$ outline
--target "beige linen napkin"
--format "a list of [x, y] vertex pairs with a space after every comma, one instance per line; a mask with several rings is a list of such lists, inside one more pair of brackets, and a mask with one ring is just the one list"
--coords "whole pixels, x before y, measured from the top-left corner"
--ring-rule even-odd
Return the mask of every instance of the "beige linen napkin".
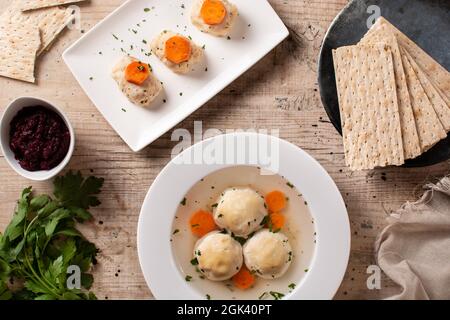
[[424, 186], [425, 192], [421, 199], [414, 203], [406, 203], [395, 213], [388, 218], [389, 224], [378, 237], [375, 246], [377, 262], [386, 275], [402, 287], [401, 293], [387, 299], [450, 299], [450, 177], [444, 177], [436, 184], [428, 184]]

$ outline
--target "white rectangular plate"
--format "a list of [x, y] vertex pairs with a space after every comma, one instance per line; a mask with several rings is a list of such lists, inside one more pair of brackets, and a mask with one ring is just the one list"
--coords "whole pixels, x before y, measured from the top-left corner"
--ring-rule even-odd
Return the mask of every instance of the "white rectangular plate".
[[[268, 53], [288, 35], [288, 30], [266, 0], [231, 0], [239, 9], [239, 16], [230, 38], [219, 38], [201, 32], [190, 23], [190, 11], [193, 0], [129, 0], [82, 37], [63, 53], [63, 59], [88, 96], [106, 119], [133, 151], [141, 150], [184, 119], [218, 93]], [[126, 53], [150, 64], [156, 77], [162, 81], [164, 86], [164, 96], [147, 109], [134, 105], [124, 96], [111, 76], [111, 69], [120, 58]], [[186, 75], [177, 75], [171, 71], [153, 55], [149, 55], [151, 40], [163, 30], [171, 30], [191, 37], [195, 43], [205, 47], [206, 62], [193, 73]]]

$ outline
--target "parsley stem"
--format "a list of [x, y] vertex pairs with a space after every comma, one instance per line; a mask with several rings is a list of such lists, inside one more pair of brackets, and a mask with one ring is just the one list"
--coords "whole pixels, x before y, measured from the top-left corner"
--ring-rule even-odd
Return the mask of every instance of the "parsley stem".
[[49, 243], [53, 237], [54, 236], [50, 236], [46, 241], [42, 250], [42, 254], [44, 254]]
[[25, 254], [25, 261], [28, 265], [28, 267], [31, 271], [35, 278], [34, 280], [36, 280], [42, 284], [52, 295], [58, 297], [56, 298], [62, 299], [62, 296], [61, 296], [56, 292], [52, 289], [56, 289], [57, 291], [57, 288], [53, 287], [50, 283], [46, 283], [41, 277], [39, 277], [32, 266], [28, 258], [28, 256], [29, 255]]
[[[37, 220], [39, 216], [37, 214], [28, 225], [25, 230], [23, 238], [27, 239], [26, 238], [31, 227]], [[26, 223], [24, 226], [25, 228]]]
[[[39, 276], [35, 271], [28, 258], [28, 255], [24, 253], [26, 263], [27, 261], [28, 266], [36, 278], [35, 280], [37, 280], [43, 285], [54, 295], [60, 298], [63, 298], [51, 289], [59, 290], [57, 288], [44, 278], [39, 277]], [[37, 220], [39, 216], [37, 214], [28, 225], [26, 229], [24, 234], [24, 238], [26, 238], [29, 231], [31, 227]], [[42, 271], [38, 263], [39, 272], [40, 272], [42, 276]], [[47, 240], [46, 245], [46, 247], [48, 243], [51, 238]]]

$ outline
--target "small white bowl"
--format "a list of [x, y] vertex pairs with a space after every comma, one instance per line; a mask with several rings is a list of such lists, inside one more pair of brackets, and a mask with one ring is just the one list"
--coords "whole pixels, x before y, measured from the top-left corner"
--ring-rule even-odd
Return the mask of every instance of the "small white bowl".
[[[20, 97], [10, 103], [5, 110], [0, 121], [0, 147], [5, 158], [9, 165], [20, 175], [28, 179], [36, 181], [43, 181], [48, 180], [56, 176], [67, 165], [71, 158], [74, 150], [75, 142], [75, 136], [74, 131], [70, 122], [66, 115], [62, 111], [62, 110], [44, 99], [32, 97]], [[34, 171], [34, 172], [23, 169], [15, 158], [14, 154], [10, 148], [9, 144], [10, 140], [10, 124], [12, 120], [19, 111], [25, 107], [32, 106], [37, 106], [40, 105], [56, 112], [63, 119], [69, 131], [71, 140], [70, 143], [68, 153], [60, 164], [54, 168], [50, 170]]]

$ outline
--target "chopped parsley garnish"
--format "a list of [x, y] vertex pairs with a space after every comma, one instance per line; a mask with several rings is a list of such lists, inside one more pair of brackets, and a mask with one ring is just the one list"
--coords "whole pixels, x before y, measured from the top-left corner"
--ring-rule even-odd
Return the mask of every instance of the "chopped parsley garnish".
[[232, 232], [231, 237], [234, 239], [242, 245], [245, 244], [245, 243], [247, 240], [248, 239], [241, 237], [233, 235], [235, 234], [233, 233]]
[[195, 258], [191, 260], [190, 263], [195, 266], [199, 264], [198, 260], [199, 259]]
[[113, 39], [119, 40], [119, 38], [114, 34], [111, 35], [115, 38]]
[[211, 300], [211, 296], [208, 294], [206, 294], [206, 298], [207, 300]]
[[288, 285], [288, 288], [293, 289], [291, 290], [295, 289], [296, 285], [293, 283], [292, 283]]
[[269, 292], [272, 297], [274, 297], [275, 300], [281, 300], [285, 295], [282, 293], [271, 291]]
[[144, 8], [144, 12], [148, 12], [152, 9], [149, 8]]
[[258, 298], [258, 300], [262, 300], [262, 299], [266, 298], [268, 293], [267, 292], [263, 292]]
[[304, 271], [305, 273], [309, 271], [309, 269], [305, 269]]
[[183, 200], [179, 203], [184, 206], [185, 206], [187, 201], [186, 197], [185, 199], [184, 197]]
[[269, 216], [265, 216], [262, 221], [261, 220], [260, 226], [262, 226], [266, 225], [269, 221]]
[[291, 188], [294, 188], [294, 185], [292, 183], [288, 182], [287, 181], [286, 185]]
[[179, 229], [175, 229], [173, 232], [173, 235], [177, 234], [177, 232], [178, 234], [180, 230]]
[[192, 276], [187, 275], [185, 278], [185, 281], [190, 282], [192, 280]]

